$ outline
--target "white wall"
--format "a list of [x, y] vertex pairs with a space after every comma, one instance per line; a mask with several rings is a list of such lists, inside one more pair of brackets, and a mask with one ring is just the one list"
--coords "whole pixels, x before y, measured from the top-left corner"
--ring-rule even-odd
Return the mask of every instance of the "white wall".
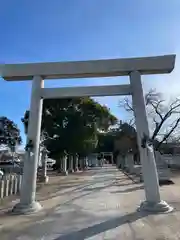
[[162, 157], [164, 160], [165, 161], [170, 165], [175, 165], [173, 166], [177, 165], [175, 166], [180, 167], [180, 155], [173, 155], [169, 154], [166, 154], [162, 155]]

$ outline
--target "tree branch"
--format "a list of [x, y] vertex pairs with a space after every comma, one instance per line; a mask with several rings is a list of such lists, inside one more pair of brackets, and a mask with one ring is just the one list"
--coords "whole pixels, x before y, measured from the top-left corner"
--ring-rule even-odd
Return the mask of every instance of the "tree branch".
[[160, 104], [164, 101], [162, 100], [161, 100], [157, 102], [155, 106], [155, 103], [151, 102], [151, 106], [152, 106], [156, 113], [160, 118], [162, 121], [163, 117], [160, 111], [159, 112], [159, 108]]
[[180, 122], [180, 118], [178, 118], [175, 124], [168, 133], [164, 135], [163, 139], [159, 142], [156, 148], [157, 149], [160, 147], [163, 142], [167, 140], [177, 127], [178, 126]]
[[[153, 107], [157, 115], [160, 117], [161, 121], [159, 124], [157, 124], [152, 136], [152, 140], [154, 140], [160, 131], [165, 122], [171, 115], [175, 113], [173, 110], [178, 109], [176, 108], [180, 107], [180, 103], [177, 102], [180, 102], [176, 100], [176, 101], [171, 104], [170, 107], [170, 108], [167, 113], [163, 116], [158, 109], [159, 106], [162, 101], [159, 101], [156, 106], [152, 103], [151, 104]], [[175, 104], [177, 105], [174, 105]]]
[[[180, 99], [178, 98], [170, 104], [167, 108], [164, 102], [166, 102], [165, 101], [161, 99], [161, 94], [157, 93], [155, 89], [151, 89], [145, 96], [145, 102], [146, 106], [150, 106], [148, 108], [148, 116], [152, 116], [152, 120], [155, 124], [155, 128], [152, 135], [151, 139], [154, 140], [156, 139], [157, 135], [159, 135], [162, 130], [163, 126], [165, 126], [168, 121], [168, 125], [169, 124], [169, 120], [167, 119], [170, 119], [172, 115], [180, 113]], [[120, 102], [120, 107], [122, 107], [128, 112], [134, 112], [132, 105], [132, 104], [129, 98], [124, 98], [124, 100]], [[170, 131], [162, 137], [162, 141], [166, 141], [174, 131], [177, 127], [179, 123], [178, 119], [176, 123], [176, 124], [172, 126]], [[130, 124], [132, 124], [133, 120], [130, 120]]]
[[134, 112], [132, 105], [132, 104], [129, 98], [124, 98], [123, 100], [119, 102], [119, 107], [123, 107], [127, 112]]

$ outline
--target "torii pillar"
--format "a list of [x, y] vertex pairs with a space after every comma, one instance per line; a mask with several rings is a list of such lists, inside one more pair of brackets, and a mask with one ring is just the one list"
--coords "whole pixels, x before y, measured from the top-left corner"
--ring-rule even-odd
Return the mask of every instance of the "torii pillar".
[[13, 209], [14, 213], [15, 212], [26, 214], [33, 212], [38, 211], [41, 209], [41, 205], [36, 201], [36, 189], [37, 173], [37, 169], [39, 158], [39, 153], [40, 133], [41, 127], [42, 107], [43, 101], [40, 95], [40, 90], [44, 87], [44, 83], [43, 79], [39, 76], [34, 76], [32, 82], [31, 101], [30, 108], [30, 112], [28, 128], [27, 144], [31, 139], [33, 144], [32, 152], [30, 152], [26, 151], [24, 163], [24, 167], [23, 171], [24, 171], [21, 190], [20, 193], [20, 201]]

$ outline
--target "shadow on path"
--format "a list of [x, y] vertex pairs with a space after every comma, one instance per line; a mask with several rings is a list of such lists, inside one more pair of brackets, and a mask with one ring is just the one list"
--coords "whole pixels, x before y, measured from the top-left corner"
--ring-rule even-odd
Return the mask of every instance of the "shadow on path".
[[53, 240], [83, 240], [89, 237], [92, 237], [99, 234], [118, 227], [126, 223], [130, 223], [135, 221], [148, 215], [148, 213], [142, 212], [134, 212], [132, 213], [111, 219], [94, 225], [80, 230], [79, 231], [75, 231], [59, 237]]
[[124, 193], [131, 192], [139, 190], [144, 189], [144, 186], [135, 186], [137, 187], [128, 188], [124, 190], [113, 191], [110, 193]]
[[[39, 196], [39, 200], [42, 201], [44, 201], [55, 197], [64, 195], [70, 193], [76, 192], [91, 191], [96, 191], [103, 190], [103, 189], [114, 185], [119, 186], [131, 185], [134, 183], [127, 183], [124, 181], [127, 181], [127, 178], [122, 178], [117, 179], [114, 177], [109, 177], [107, 180], [103, 178], [105, 177], [100, 177], [96, 179], [88, 180], [86, 184], [79, 183], [74, 181], [74, 183], [59, 184], [59, 187], [57, 183], [56, 186], [55, 190], [54, 188], [54, 193], [47, 193], [47, 196], [42, 196], [44, 197]], [[90, 188], [94, 186], [94, 184], [101, 184], [99, 183], [105, 184], [107, 185], [100, 187], [94, 188]], [[69, 189], [68, 191], [64, 192], [62, 190], [65, 189]], [[110, 182], [112, 182], [109, 184], [107, 184], [106, 183]], [[124, 182], [124, 185], [123, 183]], [[75, 189], [72, 189], [73, 188]]]

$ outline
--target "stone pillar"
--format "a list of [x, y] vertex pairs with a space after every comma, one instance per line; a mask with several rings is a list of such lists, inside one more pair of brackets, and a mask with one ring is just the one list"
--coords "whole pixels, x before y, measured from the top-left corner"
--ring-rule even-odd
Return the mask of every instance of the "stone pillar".
[[69, 155], [68, 159], [69, 163], [69, 167], [68, 171], [72, 173], [73, 171], [74, 173], [73, 164], [73, 155]]
[[40, 76], [34, 76], [32, 82], [31, 102], [30, 107], [30, 112], [28, 128], [27, 142], [28, 144], [31, 140], [32, 145], [32, 149], [30, 151], [26, 151], [25, 161], [24, 162], [23, 177], [21, 189], [20, 194], [20, 202], [16, 205], [14, 206], [13, 211], [19, 213], [29, 213], [37, 211], [41, 209], [41, 205], [37, 202], [36, 201], [35, 196], [36, 198], [36, 187], [37, 173], [37, 169], [39, 154], [40, 133], [41, 127], [42, 109], [42, 105], [43, 101], [41, 97], [41, 88], [43, 88], [44, 82]]
[[5, 179], [4, 184], [4, 197], [8, 197], [9, 193], [9, 184], [10, 180], [9, 179]]
[[74, 169], [74, 171], [79, 171], [78, 165], [79, 161], [79, 158], [77, 154], [76, 153], [73, 157]]
[[66, 155], [62, 157], [62, 174], [66, 176], [67, 174], [68, 176], [67, 165], [67, 159], [68, 159], [67, 155]]
[[4, 198], [4, 187], [5, 183], [4, 185], [4, 180], [1, 180], [0, 183], [0, 199]]
[[82, 161], [83, 161], [82, 157], [79, 157], [78, 162], [79, 171], [80, 170], [82, 170]]
[[11, 175], [9, 181], [9, 194], [7, 195], [12, 195], [13, 194], [13, 190], [14, 180], [15, 176], [13, 175]]
[[122, 167], [121, 164], [121, 158], [120, 153], [117, 157], [117, 158], [116, 162], [117, 160], [116, 166], [117, 164], [117, 168], [121, 168]]
[[85, 169], [88, 169], [88, 157], [86, 156], [84, 160], [84, 165]]
[[14, 180], [13, 190], [13, 194], [17, 194], [17, 189], [18, 185], [17, 187], [18, 181], [17, 175]]
[[128, 157], [129, 156], [125, 155], [124, 160], [124, 168], [127, 169], [128, 167]]
[[80, 170], [83, 171], [85, 167], [85, 157], [81, 157], [80, 156], [79, 161]]
[[49, 179], [49, 177], [47, 175], [47, 153], [45, 149], [43, 149], [41, 153], [41, 158], [42, 170], [40, 178], [40, 181], [44, 183], [48, 183]]
[[91, 166], [92, 164], [92, 156], [90, 154], [88, 157], [88, 166]]
[[124, 169], [125, 167], [125, 156], [123, 155], [124, 156], [120, 156], [121, 160], [121, 168]]
[[129, 153], [127, 156], [128, 164], [128, 168], [130, 173], [133, 173], [134, 163], [134, 158], [132, 153]]
[[131, 173], [132, 170], [134, 165], [133, 155], [130, 153], [128, 153], [125, 157], [125, 167], [127, 172]]
[[18, 175], [17, 178], [17, 192], [20, 193], [21, 191], [22, 179], [22, 175]]
[[149, 211], [160, 212], [164, 212], [172, 210], [172, 209], [168, 204], [163, 201], [161, 201], [160, 196], [158, 176], [153, 151], [151, 152], [150, 153], [149, 148], [143, 148], [142, 145], [142, 140], [144, 136], [144, 133], [148, 138], [149, 136], [149, 130], [145, 104], [143, 93], [143, 91], [140, 72], [136, 71], [130, 73], [130, 82], [132, 90], [132, 99], [136, 125], [139, 149], [143, 175], [145, 191], [146, 201], [142, 203], [139, 209], [141, 209]]

